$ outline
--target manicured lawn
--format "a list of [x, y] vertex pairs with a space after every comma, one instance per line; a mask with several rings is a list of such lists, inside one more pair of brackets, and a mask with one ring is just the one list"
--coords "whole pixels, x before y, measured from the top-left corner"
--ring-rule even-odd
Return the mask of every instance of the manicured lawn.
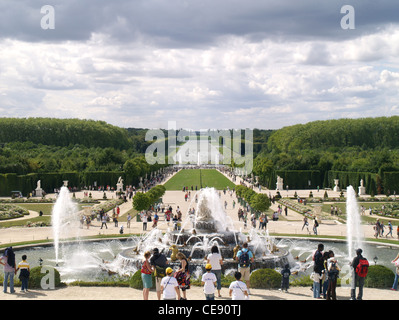
[[195, 190], [196, 185], [199, 190], [202, 187], [213, 187], [216, 189], [221, 190], [227, 187], [234, 188], [235, 184], [233, 183], [222, 174], [214, 169], [185, 169], [178, 172], [177, 174], [164, 184], [165, 188], [169, 191], [174, 190], [182, 190], [184, 186], [188, 187], [190, 190], [192, 185], [194, 190]]
[[235, 188], [235, 184], [228, 179], [222, 174], [218, 171], [213, 169], [203, 169], [205, 170], [201, 170], [202, 186], [205, 187], [213, 187], [218, 190], [222, 190], [225, 188], [229, 187], [230, 189]]

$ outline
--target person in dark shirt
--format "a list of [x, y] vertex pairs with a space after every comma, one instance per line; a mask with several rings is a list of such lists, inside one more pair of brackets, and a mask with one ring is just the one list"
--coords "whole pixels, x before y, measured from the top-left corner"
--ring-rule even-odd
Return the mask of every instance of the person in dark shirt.
[[155, 273], [156, 285], [156, 289], [158, 300], [162, 299], [161, 298], [161, 284], [162, 278], [166, 275], [165, 271], [168, 265], [168, 261], [165, 255], [161, 253], [160, 253], [158, 248], [154, 248], [152, 257], [150, 259], [150, 265], [154, 267]]
[[[362, 252], [362, 248], [361, 250], [360, 248], [356, 250], [356, 257], [352, 260], [351, 264], [350, 264], [353, 269], [352, 274], [351, 295], [351, 299], [349, 300], [362, 300], [364, 283], [365, 278], [359, 276], [356, 272], [356, 267], [358, 266], [360, 258], [361, 259], [363, 259]], [[357, 284], [359, 288], [358, 295], [356, 298], [356, 288]]]

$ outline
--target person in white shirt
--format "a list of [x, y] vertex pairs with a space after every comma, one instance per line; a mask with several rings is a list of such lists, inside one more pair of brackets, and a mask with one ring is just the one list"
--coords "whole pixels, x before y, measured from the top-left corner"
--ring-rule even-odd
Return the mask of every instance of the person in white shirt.
[[179, 301], [180, 299], [180, 292], [178, 283], [176, 279], [172, 276], [173, 270], [173, 269], [169, 267], [167, 268], [166, 269], [166, 275], [161, 281], [161, 293], [164, 301], [165, 300], [176, 300], [176, 293]]
[[207, 259], [207, 264], [210, 264], [212, 267], [212, 273], [214, 273], [217, 279], [217, 284], [218, 296], [221, 297], [221, 277], [222, 269], [223, 259], [220, 253], [217, 245], [213, 245], [211, 249], [211, 254], [208, 255], [206, 259]]
[[241, 278], [241, 273], [239, 272], [235, 272], [235, 277], [236, 281], [234, 281], [230, 284], [229, 289], [229, 296], [231, 296], [233, 301], [234, 300], [244, 300], [249, 299], [248, 290], [246, 284], [240, 280]]
[[214, 296], [215, 290], [215, 285], [217, 280], [216, 276], [212, 271], [211, 273], [212, 267], [209, 263], [205, 267], [206, 271], [207, 272], [202, 275], [202, 285], [204, 285], [204, 292], [206, 300], [214, 300], [215, 298], [215, 294]]

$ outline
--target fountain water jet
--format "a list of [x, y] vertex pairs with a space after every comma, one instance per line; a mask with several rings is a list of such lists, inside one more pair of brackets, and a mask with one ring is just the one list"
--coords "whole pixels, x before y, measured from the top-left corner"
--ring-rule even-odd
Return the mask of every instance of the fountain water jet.
[[347, 235], [348, 257], [349, 259], [355, 255], [355, 250], [358, 248], [362, 248], [364, 243], [364, 236], [361, 227], [361, 222], [360, 211], [358, 205], [354, 188], [352, 186], [348, 186], [347, 189], [346, 212], [347, 216]]
[[54, 242], [56, 264], [59, 260], [59, 256], [60, 240], [74, 236], [76, 236], [79, 229], [77, 225], [78, 220], [77, 215], [78, 210], [75, 202], [71, 198], [70, 192], [66, 186], [62, 186], [61, 189], [53, 208], [51, 217]]

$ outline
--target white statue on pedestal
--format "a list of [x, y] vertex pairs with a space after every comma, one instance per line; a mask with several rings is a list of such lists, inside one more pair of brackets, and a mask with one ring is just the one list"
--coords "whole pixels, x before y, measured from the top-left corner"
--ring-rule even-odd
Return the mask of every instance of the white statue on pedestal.
[[366, 193], [364, 185], [364, 183], [363, 179], [360, 180], [359, 193], [358, 191], [359, 196], [361, 195], [365, 195]]
[[277, 177], [276, 189], [277, 191], [282, 190], [284, 189], [283, 182], [283, 178], [282, 178], [278, 176]]
[[122, 177], [119, 177], [117, 184], [116, 183], [117, 188], [117, 192], [123, 192], [123, 181]]
[[38, 180], [37, 182], [37, 186], [35, 190], [35, 194], [36, 196], [41, 197], [43, 196], [43, 189], [41, 187], [41, 180]]
[[333, 191], [338, 192], [340, 191], [340, 189], [338, 185], [339, 183], [339, 179], [334, 179], [334, 183], [335, 185]]

